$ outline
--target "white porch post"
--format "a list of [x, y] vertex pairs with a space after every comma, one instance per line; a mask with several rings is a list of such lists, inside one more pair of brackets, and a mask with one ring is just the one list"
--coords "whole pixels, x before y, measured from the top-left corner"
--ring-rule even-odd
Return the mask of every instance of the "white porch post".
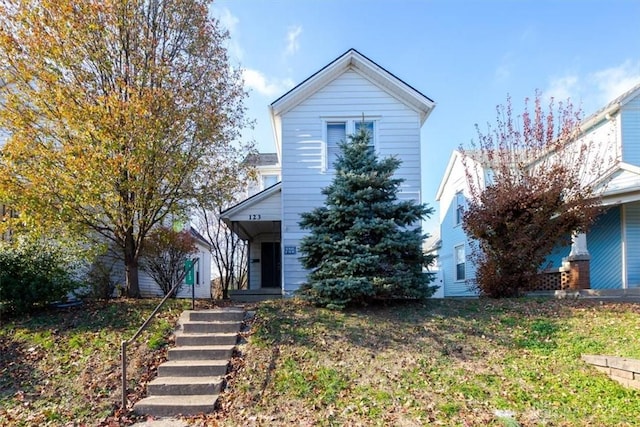
[[587, 244], [586, 234], [582, 233], [574, 233], [572, 236], [572, 244], [570, 253], [567, 259], [569, 264], [570, 272], [570, 281], [569, 286], [571, 290], [590, 289], [590, 255], [588, 251]]
[[574, 233], [572, 236], [572, 241], [571, 250], [569, 255], [569, 259], [577, 257], [585, 256], [589, 257], [589, 251], [588, 253], [586, 234], [584, 233]]

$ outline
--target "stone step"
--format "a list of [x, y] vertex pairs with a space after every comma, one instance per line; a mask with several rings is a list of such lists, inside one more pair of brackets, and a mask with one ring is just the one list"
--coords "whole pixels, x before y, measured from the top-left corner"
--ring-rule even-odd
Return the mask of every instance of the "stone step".
[[188, 334], [178, 330], [175, 335], [175, 340], [176, 346], [199, 346], [222, 345], [235, 345], [237, 342], [238, 336], [237, 332], [220, 333], [212, 334]]
[[240, 322], [244, 319], [245, 313], [244, 309], [234, 308], [229, 308], [225, 309], [213, 309], [209, 310], [187, 311], [187, 317], [189, 321], [201, 322], [205, 321], [209, 322], [214, 321], [235, 321]]
[[190, 321], [182, 324], [182, 331], [185, 333], [228, 333], [233, 332], [238, 333], [240, 330], [241, 322], [237, 321], [218, 321], [210, 322]]
[[147, 392], [149, 396], [173, 395], [214, 395], [220, 392], [223, 382], [222, 377], [213, 377], [208, 376], [204, 377], [159, 377], [148, 383], [147, 388]]
[[215, 404], [218, 397], [215, 393], [214, 395], [195, 395], [173, 396], [150, 396], [143, 399], [136, 403], [133, 408], [134, 412], [138, 414], [144, 414], [159, 417], [166, 417], [180, 415], [196, 415], [202, 413], [207, 413], [215, 411]]
[[214, 376], [213, 377], [223, 376], [227, 373], [228, 360], [174, 360], [172, 361], [168, 361], [158, 366], [158, 377], [177, 377], [181, 376], [190, 377]]
[[206, 346], [187, 346], [170, 348], [168, 352], [168, 360], [216, 360], [218, 359], [227, 360], [231, 357], [234, 345], [210, 345]]

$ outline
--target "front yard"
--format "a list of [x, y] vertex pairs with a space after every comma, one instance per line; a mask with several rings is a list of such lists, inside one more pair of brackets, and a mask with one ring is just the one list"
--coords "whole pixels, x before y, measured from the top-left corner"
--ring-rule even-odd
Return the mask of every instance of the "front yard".
[[[290, 300], [259, 304], [253, 329], [234, 360], [227, 390], [221, 396], [219, 413], [184, 420], [192, 424], [236, 426], [255, 425], [389, 425], [604, 426], [637, 425], [640, 408], [640, 391], [625, 389], [580, 360], [581, 353], [602, 354], [640, 358], [640, 303], [584, 300], [498, 300], [472, 299], [468, 300], [434, 300], [423, 303], [379, 306], [340, 312], [312, 308]], [[15, 320], [4, 319], [0, 331], [0, 425], [123, 425], [133, 422], [131, 415], [119, 413], [119, 341], [130, 336], [158, 301], [117, 300]], [[178, 314], [190, 304], [185, 301], [171, 301], [141, 343], [130, 350], [130, 377], [141, 381], [153, 375]], [[142, 393], [142, 388], [131, 381], [132, 399]]]
[[391, 425], [410, 426], [431, 425], [612, 426], [637, 425], [640, 412], [640, 391], [625, 389], [580, 360], [582, 353], [616, 355], [640, 359], [640, 305], [636, 303], [531, 299], [505, 300], [436, 300], [407, 306], [393, 305], [338, 313], [285, 302], [265, 304], [259, 310], [253, 336], [245, 349], [245, 364], [232, 382], [222, 403], [228, 413], [224, 425]]

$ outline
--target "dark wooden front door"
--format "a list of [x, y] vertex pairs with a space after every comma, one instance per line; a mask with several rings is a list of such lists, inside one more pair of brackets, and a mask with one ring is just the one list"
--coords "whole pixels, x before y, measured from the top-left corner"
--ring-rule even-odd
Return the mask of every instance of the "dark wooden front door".
[[265, 288], [279, 288], [281, 285], [281, 259], [280, 242], [262, 242], [261, 247], [261, 265], [262, 287]]

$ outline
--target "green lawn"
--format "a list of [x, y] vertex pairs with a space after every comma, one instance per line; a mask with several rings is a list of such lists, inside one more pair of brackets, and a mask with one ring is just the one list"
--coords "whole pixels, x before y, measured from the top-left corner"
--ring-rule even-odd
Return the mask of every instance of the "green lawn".
[[227, 412], [224, 424], [240, 426], [252, 422], [262, 425], [389, 425], [412, 426], [426, 425], [569, 426], [631, 426], [640, 423], [640, 391], [626, 389], [581, 361], [582, 353], [616, 355], [640, 359], [640, 304], [587, 301], [521, 299], [517, 300], [471, 300], [430, 301], [423, 304], [393, 305], [340, 312], [311, 308], [289, 301], [265, 304], [259, 308], [254, 332], [245, 348], [244, 364], [231, 382], [222, 406]]
[[[640, 391], [625, 389], [579, 359], [582, 353], [615, 355], [640, 359], [640, 304], [590, 301], [521, 299], [501, 300], [470, 299], [378, 306], [340, 312], [314, 308], [289, 300], [257, 305], [256, 320], [239, 357], [234, 357], [226, 391], [222, 395], [219, 413], [185, 420], [196, 425], [262, 426], [315, 425], [374, 425], [417, 426], [423, 425], [568, 426], [637, 426], [640, 412]], [[4, 319], [0, 331], [0, 425], [121, 425], [133, 422], [132, 416], [117, 412], [120, 398], [119, 341], [130, 336], [158, 301], [121, 300], [87, 305], [65, 311], [52, 311], [24, 319]], [[145, 388], [139, 383], [151, 377], [165, 355], [169, 334], [180, 312], [190, 306], [188, 301], [172, 301], [142, 340], [128, 352], [131, 399], [139, 398]]]

